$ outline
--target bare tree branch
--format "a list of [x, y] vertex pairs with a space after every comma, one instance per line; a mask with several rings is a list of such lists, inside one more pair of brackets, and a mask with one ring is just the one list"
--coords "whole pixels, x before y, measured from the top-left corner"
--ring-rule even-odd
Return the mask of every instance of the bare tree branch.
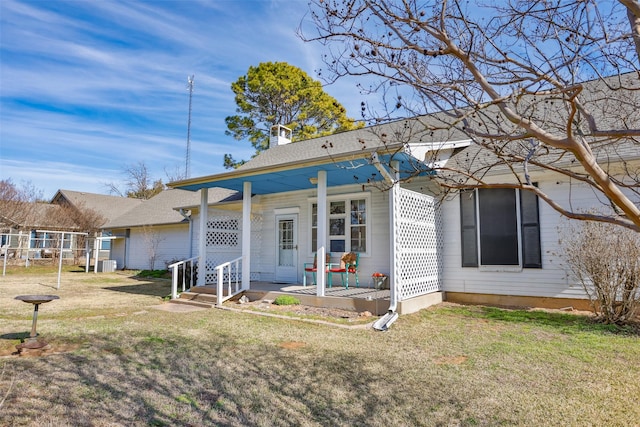
[[593, 0], [554, 1], [512, 0], [504, 2], [461, 1], [429, 2], [378, 0], [312, 0], [311, 14], [318, 34], [302, 35], [303, 40], [321, 43], [328, 47], [323, 76], [331, 80], [347, 75], [380, 78], [369, 86], [386, 96], [395, 91], [398, 99], [381, 114], [371, 118], [374, 123], [400, 117], [425, 117], [425, 130], [447, 130], [459, 139], [470, 138], [481, 149], [473, 156], [484, 161], [479, 164], [458, 164], [435, 176], [445, 189], [474, 188], [479, 185], [495, 185], [484, 178], [499, 171], [512, 177], [501, 185], [527, 189], [531, 184], [530, 167], [562, 174], [589, 186], [611, 209], [611, 217], [591, 217], [562, 206], [537, 189], [537, 194], [559, 212], [568, 217], [610, 222], [638, 231], [640, 224], [638, 165], [640, 145], [640, 43], [640, 1], [622, 0], [604, 3]]
[[152, 178], [145, 163], [142, 161], [123, 167], [123, 174], [125, 178], [123, 191], [117, 184], [112, 182], [105, 184], [111, 194], [115, 194], [124, 197], [140, 199], [149, 199], [165, 189], [161, 179], [155, 180]]

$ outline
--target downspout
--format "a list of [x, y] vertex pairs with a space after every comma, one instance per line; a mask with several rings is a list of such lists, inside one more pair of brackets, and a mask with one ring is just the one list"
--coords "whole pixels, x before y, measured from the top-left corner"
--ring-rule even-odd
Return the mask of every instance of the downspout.
[[374, 152], [371, 156], [371, 162], [381, 174], [385, 180], [386, 181], [393, 186], [394, 182], [397, 182], [397, 176], [395, 180], [394, 179], [394, 178], [386, 169], [380, 162], [379, 157], [378, 159], [378, 154]]
[[192, 258], [193, 256], [193, 224], [191, 212], [190, 210], [185, 211], [183, 208], [180, 208], [179, 211], [182, 217], [188, 221], [189, 229], [188, 233], [189, 237], [189, 251], [188, 258]]
[[[317, 271], [322, 272], [326, 271], [327, 222], [327, 172], [319, 169], [317, 177], [318, 180], [317, 185], [317, 252], [316, 256], [317, 262]], [[326, 281], [326, 274], [316, 274], [316, 295], [319, 297], [325, 297]]]
[[128, 263], [129, 257], [129, 243], [128, 245], [130, 238], [131, 230], [132, 229], [128, 228], [126, 229], [125, 230], [124, 245], [124, 249], [123, 260], [124, 258], [123, 264], [124, 264], [122, 269], [125, 270]]
[[[389, 200], [390, 224], [390, 252], [392, 260], [390, 271], [390, 305], [387, 313], [373, 324], [373, 328], [378, 331], [387, 331], [392, 324], [396, 321], [399, 315], [396, 313], [398, 296], [396, 278], [397, 278], [396, 253], [396, 236], [397, 232], [396, 227], [396, 208], [397, 188], [399, 184], [399, 172], [396, 173], [395, 180], [392, 176], [380, 162], [376, 153], [372, 153], [371, 162], [391, 186]], [[396, 171], [398, 170], [397, 164], [393, 165]]]
[[206, 285], [206, 266], [207, 250], [206, 239], [208, 215], [208, 187], [200, 189], [201, 194], [200, 211], [199, 234], [198, 265], [197, 282], [196, 286], [202, 286]]
[[[251, 259], [251, 230], [252, 192], [252, 183], [246, 180], [243, 184], [242, 230], [242, 250], [241, 279], [241, 286], [242, 290], [250, 290]], [[220, 308], [223, 305], [219, 304]]]

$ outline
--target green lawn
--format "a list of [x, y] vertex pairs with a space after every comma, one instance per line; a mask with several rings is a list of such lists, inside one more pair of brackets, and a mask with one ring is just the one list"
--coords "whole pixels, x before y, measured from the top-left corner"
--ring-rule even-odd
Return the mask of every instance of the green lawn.
[[[637, 333], [592, 324], [588, 318], [569, 314], [444, 305], [401, 317], [386, 333], [360, 328], [350, 329], [216, 309], [182, 313], [156, 310], [171, 286], [167, 280], [137, 279], [121, 272], [103, 274], [64, 272], [60, 289], [55, 289], [57, 273], [24, 274], [18, 269], [0, 278], [0, 355], [0, 421], [0, 425], [111, 426], [188, 426], [211, 425], [234, 426], [398, 426], [419, 425], [634, 426], [640, 421], [640, 339]], [[31, 327], [31, 306], [13, 299], [17, 294], [54, 293], [61, 299], [41, 306], [37, 330], [52, 346], [52, 353], [39, 357], [19, 357], [8, 355]]]

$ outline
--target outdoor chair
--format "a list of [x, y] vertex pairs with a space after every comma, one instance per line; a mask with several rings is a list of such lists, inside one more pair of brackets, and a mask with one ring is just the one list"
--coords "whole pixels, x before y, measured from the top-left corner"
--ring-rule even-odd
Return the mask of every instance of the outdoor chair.
[[[315, 253], [313, 263], [304, 263], [303, 280], [303, 286], [306, 286], [307, 278], [307, 274], [311, 272], [313, 280], [312, 284], [314, 285], [316, 284], [317, 262], [317, 253]], [[327, 272], [330, 265], [330, 259], [331, 255], [328, 251], [326, 254], [325, 268]]]
[[[344, 253], [341, 257], [339, 267], [332, 265], [329, 269], [329, 275], [337, 273], [341, 275], [342, 284], [347, 290], [349, 286], [349, 274], [353, 274], [355, 278], [356, 287], [359, 287], [358, 274], [359, 256], [359, 252], [350, 252]], [[330, 276], [329, 283], [329, 287], [333, 286], [332, 285], [332, 280]]]

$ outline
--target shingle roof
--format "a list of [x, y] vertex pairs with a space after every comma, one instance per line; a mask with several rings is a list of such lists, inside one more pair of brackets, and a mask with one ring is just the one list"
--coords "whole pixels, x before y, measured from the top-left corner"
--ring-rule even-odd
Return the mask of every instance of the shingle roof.
[[[107, 229], [130, 227], [149, 225], [160, 225], [177, 224], [187, 220], [175, 209], [180, 207], [197, 206], [200, 202], [200, 193], [177, 189], [170, 189], [163, 191], [152, 198], [144, 201], [139, 205], [128, 211], [122, 215], [106, 223], [102, 228]], [[235, 191], [219, 188], [210, 188], [208, 195], [208, 200], [209, 204], [218, 203], [224, 201], [229, 201], [238, 200], [242, 197]]]
[[[234, 171], [175, 182], [170, 186], [192, 190], [217, 185], [240, 189], [242, 181], [253, 182], [252, 191], [257, 192], [256, 183], [266, 180], [280, 180], [279, 191], [287, 191], [306, 188], [285, 185], [287, 180], [305, 181], [327, 165], [333, 164], [338, 167], [353, 159], [368, 159], [372, 152], [403, 150], [410, 144], [422, 143], [433, 144], [436, 151], [442, 143], [469, 140], [469, 128], [464, 128], [461, 120], [454, 127], [450, 124], [455, 114], [449, 111], [443, 111], [434, 114], [407, 119], [370, 127], [287, 144], [270, 148]], [[640, 90], [623, 90], [627, 88], [640, 89], [640, 81], [637, 74], [633, 73], [585, 83], [581, 99], [597, 120], [600, 127], [629, 128], [637, 129], [640, 121]], [[564, 102], [558, 100], [559, 94], [539, 96], [526, 95], [510, 101], [523, 116], [534, 118], [559, 135], [565, 130], [570, 111]], [[497, 136], [523, 137], [523, 128], [506, 120], [494, 104], [478, 111], [469, 111], [471, 124]], [[599, 155], [612, 155], [618, 159], [639, 158], [640, 152], [637, 141], [631, 140], [623, 144], [619, 143], [609, 146], [600, 144]], [[453, 158], [454, 163], [463, 156], [476, 158], [479, 147], [473, 144], [468, 149], [460, 151]], [[581, 129], [585, 127], [586, 117], [576, 116], [575, 120], [581, 120]], [[274, 191], [275, 186], [264, 191]], [[571, 161], [566, 155], [562, 160]], [[609, 98], [615, 98], [615, 102], [609, 102]], [[517, 148], [517, 143], [509, 146]]]
[[50, 203], [58, 203], [66, 201], [76, 207], [83, 206], [100, 214], [107, 222], [116, 218], [122, 215], [126, 212], [142, 204], [143, 200], [116, 196], [60, 189], [52, 199]]
[[348, 131], [273, 147], [263, 151], [257, 156], [237, 169], [238, 173], [258, 169], [307, 162], [331, 163], [346, 156], [358, 156], [364, 153], [368, 154], [374, 151], [386, 150], [391, 152], [403, 149], [406, 143], [459, 140], [467, 138], [463, 133], [455, 129], [437, 129], [442, 127], [441, 123], [429, 116], [401, 120], [352, 131]]
[[[623, 129], [640, 129], [640, 79], [637, 72], [584, 83], [579, 99], [583, 107], [592, 114], [598, 130]], [[503, 148], [504, 159], [499, 159], [495, 151], [473, 143], [467, 148], [456, 153], [447, 163], [447, 167], [459, 172], [471, 173], [477, 176], [485, 174], [494, 175], [510, 173], [508, 162], [511, 155], [525, 157], [530, 149], [526, 140], [511, 142], [507, 145], [503, 145], [504, 141], [497, 141]], [[582, 130], [588, 143], [598, 162], [606, 168], [604, 165], [640, 159], [640, 138], [621, 138], [593, 135], [587, 125], [587, 117], [578, 113], [573, 119], [572, 126], [575, 133]], [[564, 102], [558, 102], [551, 95], [546, 101], [544, 96], [537, 100], [538, 105], [529, 112], [531, 118], [546, 125], [545, 130], [560, 137], [566, 137], [566, 128], [570, 112]], [[532, 161], [559, 168], [573, 167], [579, 165], [574, 156], [564, 150], [556, 149], [546, 145], [538, 150]], [[496, 113], [495, 107], [482, 114], [489, 116]], [[450, 178], [458, 181], [462, 177], [454, 172]], [[530, 172], [542, 169], [531, 164]], [[515, 166], [520, 175], [523, 171], [522, 166]], [[513, 134], [522, 133], [522, 129], [516, 129]], [[486, 138], [485, 143], [494, 143], [490, 138]], [[518, 107], [523, 110], [531, 106], [524, 106]], [[522, 163], [514, 159], [513, 163]]]
[[64, 214], [64, 208], [60, 206], [42, 203], [37, 203], [33, 212], [29, 226], [33, 228], [55, 230], [78, 230], [79, 228], [72, 219]]
[[0, 216], [0, 222], [5, 226], [35, 229], [41, 229], [73, 231], [77, 231], [79, 227], [69, 215], [65, 212], [63, 207], [59, 205], [44, 203], [18, 202], [5, 202], [6, 216]]
[[[405, 144], [412, 142], [447, 141], [454, 138], [462, 138], [462, 134], [456, 130], [434, 130], [432, 117], [420, 117], [322, 137], [290, 143], [269, 148], [236, 170], [213, 175], [194, 178], [169, 183], [170, 187], [187, 189], [192, 191], [215, 186], [242, 190], [244, 182], [251, 182], [253, 194], [266, 194], [307, 189], [313, 186], [308, 179], [316, 177], [320, 170], [330, 171], [327, 184], [332, 186], [359, 183], [364, 184], [372, 180], [380, 180], [382, 176], [370, 161], [373, 153], [377, 153], [383, 161], [388, 161], [391, 156], [403, 164], [416, 164], [415, 159], [407, 152]], [[423, 165], [420, 172], [427, 172]]]

